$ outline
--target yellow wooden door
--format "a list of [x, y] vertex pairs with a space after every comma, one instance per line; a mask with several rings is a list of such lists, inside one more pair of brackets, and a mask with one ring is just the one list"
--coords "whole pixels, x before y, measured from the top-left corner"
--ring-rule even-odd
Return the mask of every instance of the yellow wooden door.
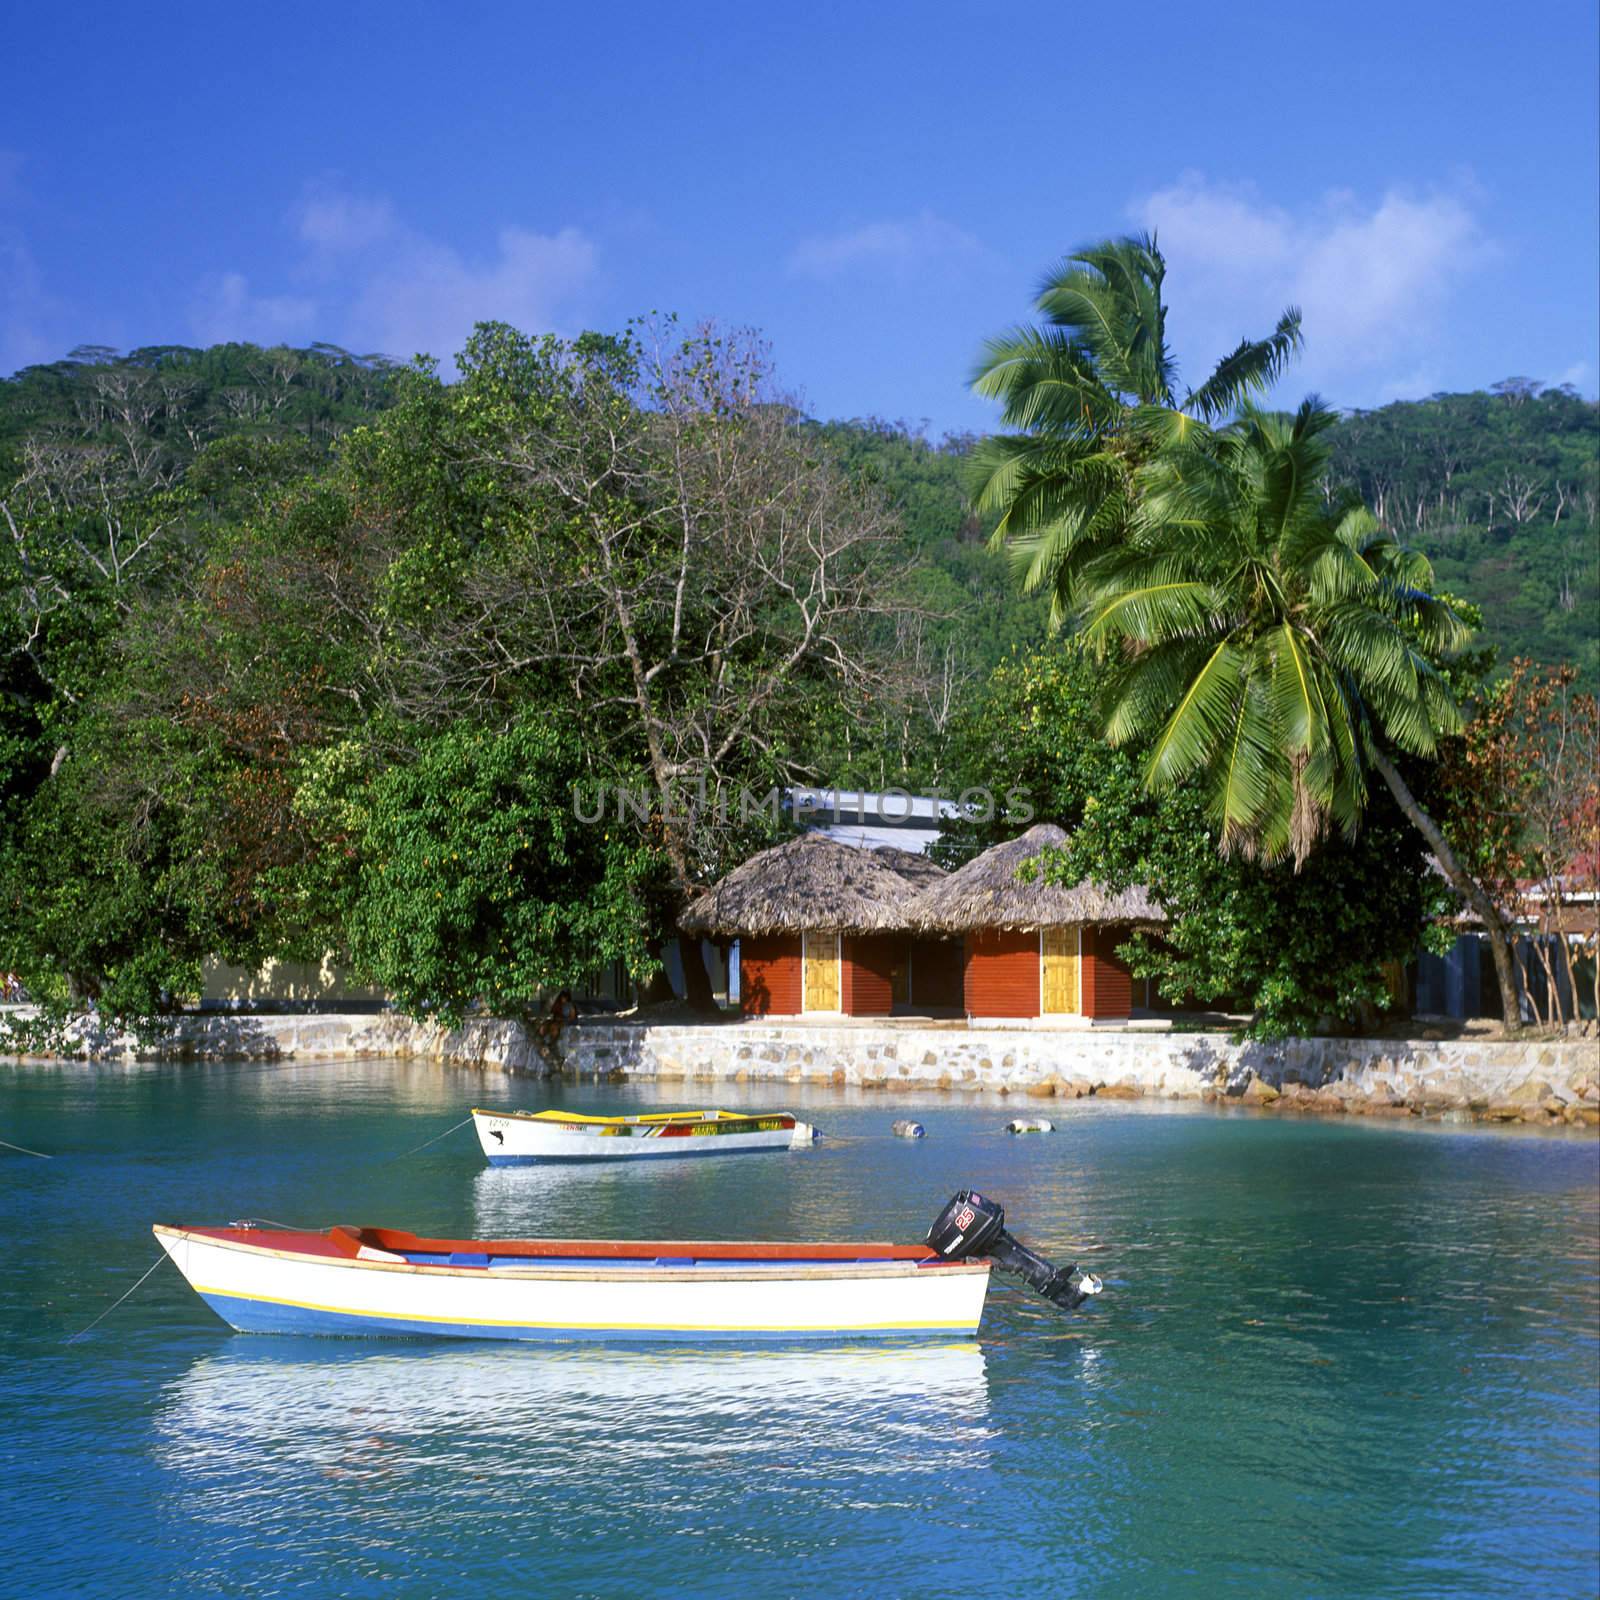
[[803, 1011], [836, 1012], [841, 1009], [840, 988], [840, 954], [838, 933], [805, 933], [803, 937]]
[[1044, 929], [1041, 935], [1041, 981], [1042, 1011], [1046, 1014], [1076, 1014], [1080, 1009], [1079, 976], [1080, 944], [1080, 929], [1075, 926]]

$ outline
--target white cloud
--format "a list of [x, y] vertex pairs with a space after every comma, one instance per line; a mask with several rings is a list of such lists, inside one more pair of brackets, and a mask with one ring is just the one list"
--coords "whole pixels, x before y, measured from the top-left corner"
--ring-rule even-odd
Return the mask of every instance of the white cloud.
[[851, 231], [803, 239], [789, 257], [789, 269], [798, 275], [828, 279], [856, 269], [887, 271], [898, 277], [952, 271], [991, 261], [991, 252], [974, 235], [926, 210], [914, 218], [873, 222]]
[[351, 195], [325, 184], [316, 184], [309, 187], [296, 216], [297, 235], [308, 244], [334, 253], [363, 249], [388, 237], [399, 230], [392, 204], [385, 197], [365, 198]]
[[203, 281], [191, 307], [190, 320], [196, 337], [205, 344], [240, 341], [269, 345], [315, 336], [316, 302], [306, 296], [253, 295], [246, 276], [231, 271]]
[[0, 376], [6, 376], [23, 367], [55, 359], [64, 353], [44, 329], [53, 305], [45, 291], [36, 261], [21, 237], [0, 238]]
[[1559, 387], [1570, 385], [1586, 393], [1592, 392], [1593, 369], [1588, 361], [1580, 359], [1558, 374], [1553, 381], [1552, 387]]
[[1423, 365], [1382, 380], [1371, 398], [1373, 404], [1386, 404], [1396, 401], [1421, 399], [1441, 391], [1446, 385], [1437, 368], [1431, 365]]
[[13, 203], [23, 196], [22, 174], [25, 161], [22, 153], [13, 149], [0, 148], [0, 203]]
[[510, 226], [500, 232], [495, 253], [482, 263], [470, 263], [451, 247], [413, 236], [360, 287], [351, 309], [353, 326], [363, 343], [405, 359], [420, 351], [439, 356], [454, 356], [477, 321], [498, 320], [531, 332], [547, 331], [557, 323], [562, 307], [592, 280], [596, 265], [596, 248], [580, 231], [569, 227], [549, 236]]
[[477, 321], [500, 320], [532, 333], [557, 330], [596, 276], [598, 259], [593, 241], [575, 227], [544, 234], [517, 225], [501, 228], [490, 251], [478, 259], [407, 224], [386, 197], [357, 195], [325, 182], [309, 187], [291, 219], [300, 252], [289, 271], [292, 293], [256, 294], [242, 273], [230, 272], [200, 286], [190, 309], [195, 336], [210, 341], [233, 338], [266, 341], [312, 337], [405, 360], [420, 352], [433, 355], [448, 369]]
[[1296, 212], [1263, 201], [1251, 187], [1216, 183], [1194, 172], [1133, 205], [1132, 214], [1142, 226], [1156, 232], [1169, 265], [1168, 292], [1173, 333], [1203, 369], [1242, 338], [1267, 332], [1284, 305], [1300, 306], [1307, 349], [1295, 374], [1302, 388], [1327, 387], [1331, 399], [1344, 400], [1353, 387], [1360, 395], [1418, 393], [1433, 365], [1434, 336], [1454, 292], [1493, 254], [1474, 212], [1471, 191], [1414, 194], [1392, 187], [1373, 205], [1344, 190], [1332, 192], [1310, 207]]
[[23, 367], [56, 359], [65, 352], [50, 329], [59, 321], [60, 304], [49, 291], [19, 216], [27, 198], [22, 178], [24, 159], [20, 152], [0, 148], [0, 376], [7, 376]]

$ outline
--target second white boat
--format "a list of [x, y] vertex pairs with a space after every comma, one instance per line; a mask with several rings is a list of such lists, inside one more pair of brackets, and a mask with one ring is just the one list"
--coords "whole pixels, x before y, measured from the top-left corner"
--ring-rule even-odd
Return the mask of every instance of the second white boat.
[[809, 1148], [819, 1136], [815, 1128], [786, 1112], [742, 1113], [714, 1110], [654, 1113], [631, 1116], [598, 1116], [551, 1110], [534, 1113], [473, 1109], [472, 1118], [483, 1152], [491, 1165], [502, 1166], [561, 1162], [684, 1157]]

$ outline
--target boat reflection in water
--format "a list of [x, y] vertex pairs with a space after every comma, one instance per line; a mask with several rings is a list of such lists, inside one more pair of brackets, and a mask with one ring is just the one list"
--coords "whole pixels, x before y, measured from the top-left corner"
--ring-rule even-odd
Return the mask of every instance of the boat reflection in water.
[[629, 1498], [641, 1505], [714, 1457], [718, 1480], [735, 1496], [825, 1456], [829, 1476], [960, 1474], [988, 1465], [990, 1431], [984, 1357], [974, 1343], [737, 1352], [552, 1350], [493, 1345], [342, 1348], [320, 1339], [277, 1336], [229, 1341], [228, 1349], [202, 1358], [170, 1386], [156, 1419], [160, 1464], [181, 1476], [189, 1514], [273, 1520], [345, 1483], [368, 1494], [454, 1498], [493, 1482], [498, 1495], [521, 1484], [529, 1493], [613, 1497], [625, 1482]]
[[[569, 1233], [576, 1238], [596, 1232], [595, 1213], [616, 1211], [619, 1221], [605, 1232], [630, 1231], [620, 1218], [633, 1216], [640, 1204], [663, 1216], [680, 1217], [700, 1196], [720, 1192], [728, 1180], [727, 1163], [689, 1161], [681, 1162], [613, 1162], [584, 1165], [544, 1165], [481, 1168], [472, 1175], [472, 1233], [479, 1238], [533, 1237]], [[771, 1224], [753, 1222], [742, 1231], [773, 1233]], [[678, 1229], [692, 1232], [697, 1224], [682, 1222]]]

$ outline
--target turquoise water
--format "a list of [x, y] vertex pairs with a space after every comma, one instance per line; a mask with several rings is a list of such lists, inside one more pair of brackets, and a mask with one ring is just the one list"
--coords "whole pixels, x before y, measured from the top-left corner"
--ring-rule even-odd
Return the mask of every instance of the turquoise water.
[[[1281, 1120], [1108, 1105], [1054, 1106], [1055, 1136], [1013, 1139], [995, 1131], [1015, 1107], [740, 1087], [724, 1103], [799, 1109], [842, 1139], [809, 1153], [595, 1171], [485, 1168], [466, 1128], [420, 1154], [386, 1160], [450, 1126], [474, 1103], [625, 1108], [687, 1103], [646, 1089], [561, 1088], [370, 1061], [339, 1065], [0, 1069], [0, 1138], [60, 1154], [51, 1162], [0, 1152], [0, 1529], [0, 1595], [63, 1595], [1019, 1596], [1593, 1596], [1600, 1581], [1597, 1481], [1600, 1155], [1591, 1139]], [[377, 1223], [437, 1233], [917, 1239], [949, 1193], [970, 1183], [1003, 1199], [1017, 1234], [1062, 1262], [1076, 1256], [1106, 1276], [1107, 1295], [1075, 1319], [996, 1281], [977, 1343], [933, 1348], [694, 1353], [250, 1337], [227, 1332], [167, 1264], [83, 1341], [63, 1345], [157, 1259], [149, 1223], [261, 1217], [293, 1224]], [[895, 1115], [927, 1124], [918, 1144], [883, 1137]]]

